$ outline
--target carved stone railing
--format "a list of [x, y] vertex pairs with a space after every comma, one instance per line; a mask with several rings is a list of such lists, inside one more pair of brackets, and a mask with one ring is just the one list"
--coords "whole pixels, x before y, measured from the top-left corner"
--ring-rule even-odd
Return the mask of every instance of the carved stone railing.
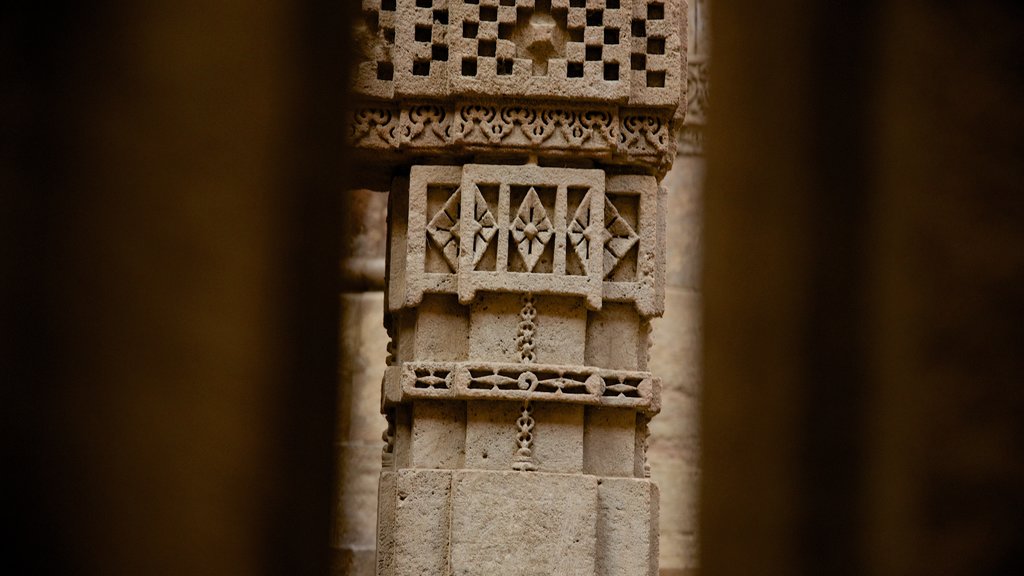
[[507, 574], [656, 575], [658, 490], [650, 480], [646, 453], [649, 420], [661, 410], [660, 381], [648, 371], [651, 320], [664, 312], [665, 192], [658, 183], [676, 156], [676, 131], [685, 117], [686, 65], [686, 6], [678, 0], [363, 0], [356, 89], [363, 99], [351, 118], [350, 139], [367, 172], [390, 174], [385, 322], [391, 340], [380, 405], [388, 420], [380, 481], [377, 574]]

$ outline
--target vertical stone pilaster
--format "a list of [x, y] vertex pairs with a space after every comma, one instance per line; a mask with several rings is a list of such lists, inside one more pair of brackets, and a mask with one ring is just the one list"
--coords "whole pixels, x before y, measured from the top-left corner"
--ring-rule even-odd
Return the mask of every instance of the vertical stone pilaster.
[[381, 409], [389, 418], [379, 495], [377, 573], [382, 576], [421, 574], [509, 574], [648, 575], [657, 574], [659, 491], [650, 479], [646, 457], [648, 423], [661, 409], [661, 381], [647, 368], [650, 320], [663, 314], [665, 303], [665, 195], [658, 183], [674, 160], [686, 86], [686, 3], [675, 0], [363, 0], [363, 61], [357, 67], [357, 89], [366, 99], [352, 119], [351, 138], [370, 172], [391, 174], [385, 314], [393, 351], [382, 381]]

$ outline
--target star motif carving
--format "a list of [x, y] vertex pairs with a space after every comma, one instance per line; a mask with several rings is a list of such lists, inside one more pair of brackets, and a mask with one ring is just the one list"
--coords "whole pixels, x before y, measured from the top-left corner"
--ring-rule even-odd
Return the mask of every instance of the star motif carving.
[[540, 200], [535, 188], [531, 187], [522, 203], [512, 224], [511, 234], [524, 261], [528, 272], [532, 272], [540, 258], [547, 244], [553, 236], [553, 227]]
[[639, 237], [626, 220], [622, 218], [618, 211], [606, 196], [604, 212], [606, 236], [604, 246], [604, 276], [608, 277], [621, 260], [637, 242]]
[[537, 76], [546, 76], [548, 72], [548, 64], [550, 59], [564, 56], [566, 37], [565, 22], [557, 20], [548, 7], [538, 6], [536, 10], [530, 14], [528, 18], [521, 22], [513, 36], [513, 40], [517, 47], [518, 56], [522, 58], [530, 58], [532, 62], [532, 75]]
[[435, 245], [439, 248], [452, 271], [456, 271], [458, 267], [459, 245], [459, 224], [461, 209], [461, 189], [456, 189], [443, 206], [433, 217], [426, 227], [427, 231]]
[[567, 231], [567, 236], [587, 275], [590, 273], [590, 249], [593, 244], [599, 246], [604, 243], [609, 234], [601, 224], [597, 222], [591, 223], [590, 214], [592, 191], [588, 191], [575, 212]]
[[473, 256], [472, 263], [474, 268], [480, 262], [497, 230], [496, 221], [478, 187], [474, 186], [474, 218], [468, 222], [473, 241]]

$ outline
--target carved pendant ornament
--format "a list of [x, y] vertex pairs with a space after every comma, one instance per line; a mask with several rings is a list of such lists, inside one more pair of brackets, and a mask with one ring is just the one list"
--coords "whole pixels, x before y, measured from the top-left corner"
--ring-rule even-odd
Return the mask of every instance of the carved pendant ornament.
[[390, 174], [385, 320], [391, 340], [381, 391], [381, 410], [386, 416], [378, 505], [377, 575], [384, 576], [431, 574], [492, 574], [657, 575], [658, 488], [650, 479], [648, 423], [661, 409], [661, 381], [648, 370], [651, 323], [664, 309], [665, 190], [658, 183], [673, 161], [686, 84], [684, 3], [671, 0], [363, 0], [356, 90], [364, 99], [352, 115], [349, 135], [367, 170]]

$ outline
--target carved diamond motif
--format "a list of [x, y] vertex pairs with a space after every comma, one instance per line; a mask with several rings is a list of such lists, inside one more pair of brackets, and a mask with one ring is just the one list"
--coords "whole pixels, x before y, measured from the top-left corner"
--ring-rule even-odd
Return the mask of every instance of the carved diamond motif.
[[528, 272], [532, 272], [553, 234], [553, 227], [540, 200], [535, 188], [531, 187], [522, 203], [512, 224], [511, 234], [524, 261]]
[[474, 207], [474, 218], [469, 223], [470, 233], [473, 239], [473, 258], [472, 263], [474, 268], [479, 263], [486, 251], [490, 242], [497, 232], [496, 221], [479, 189], [474, 185], [475, 192]]
[[622, 218], [615, 207], [606, 196], [604, 213], [605, 217], [606, 240], [604, 246], [604, 277], [609, 276], [619, 262], [638, 241], [638, 236], [626, 220]]
[[456, 271], [458, 266], [459, 244], [459, 224], [461, 195], [460, 189], [456, 189], [441, 209], [433, 217], [426, 228], [431, 238], [443, 254], [452, 271]]
[[590, 248], [592, 244], [600, 245], [606, 241], [610, 235], [604, 227], [590, 222], [592, 191], [588, 191], [579, 205], [567, 230], [567, 235], [588, 276], [590, 272]]

